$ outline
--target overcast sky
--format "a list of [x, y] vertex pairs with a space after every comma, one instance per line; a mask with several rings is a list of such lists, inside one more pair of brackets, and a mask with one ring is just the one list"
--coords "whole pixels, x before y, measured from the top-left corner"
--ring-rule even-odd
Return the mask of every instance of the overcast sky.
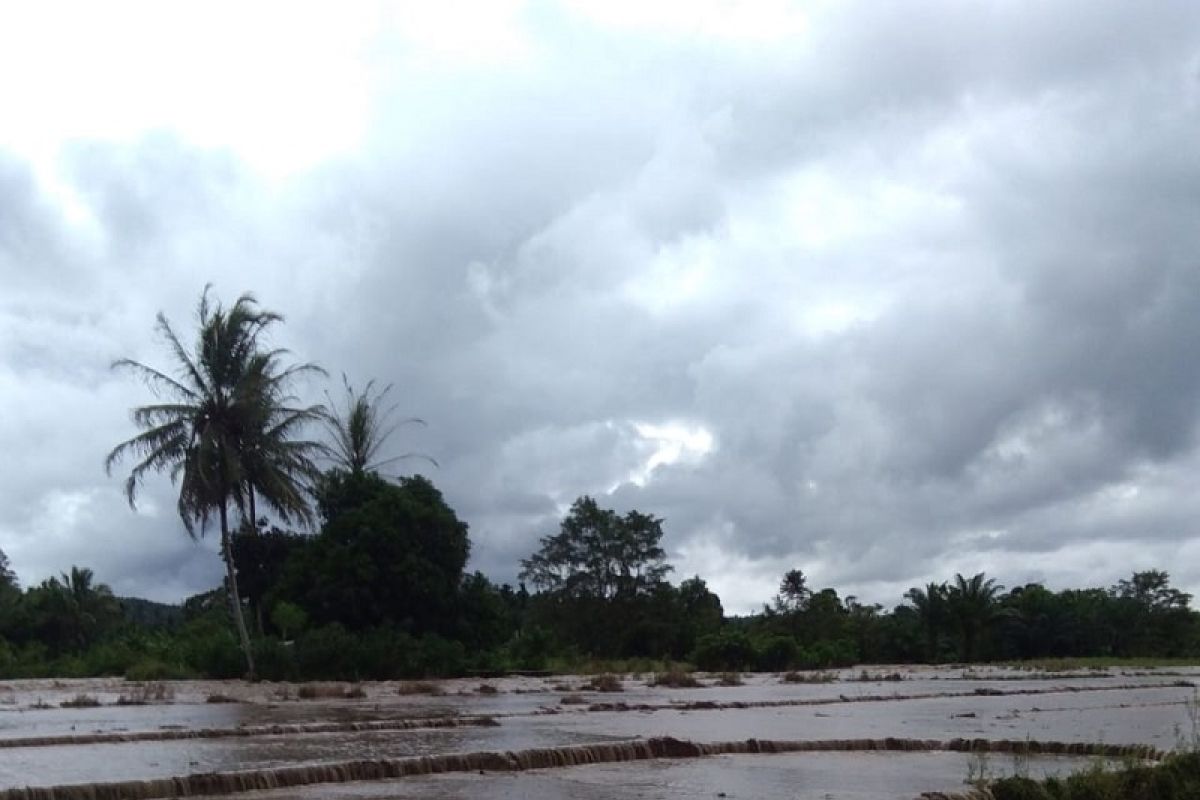
[[435, 456], [439, 470], [418, 463], [472, 530], [472, 567], [507, 582], [579, 494], [663, 517], [675, 580], [700, 573], [735, 613], [769, 600], [784, 570], [801, 567], [814, 584], [893, 606], [908, 586], [983, 570], [1009, 587], [1036, 579], [1053, 588], [1111, 585], [1137, 568], [1164, 567], [1184, 590], [1200, 589], [1200, 4], [1193, 2], [760, 2], [605, 0], [523, 2], [382, 4], [25, 3], [0, 10], [0, 545], [26, 586], [78, 563], [119, 592], [175, 601], [219, 582], [215, 541], [192, 544], [175, 514], [169, 479], [151, 480], [136, 514], [101, 467], [106, 451], [135, 432], [127, 409], [150, 398], [144, 386], [108, 368], [117, 356], [171, 365], [152, 327], [158, 310], [187, 332], [205, 282], [227, 303], [246, 290], [287, 317], [272, 342], [357, 382], [392, 383], [400, 414], [424, 417], [428, 428], [403, 428], [392, 447]]

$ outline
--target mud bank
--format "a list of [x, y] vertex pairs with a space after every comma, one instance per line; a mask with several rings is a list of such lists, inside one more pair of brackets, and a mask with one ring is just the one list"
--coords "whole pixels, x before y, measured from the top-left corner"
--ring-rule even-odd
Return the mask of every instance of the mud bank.
[[1163, 755], [1152, 747], [1013, 740], [955, 739], [948, 741], [894, 738], [878, 739], [793, 741], [749, 740], [733, 742], [700, 743], [671, 738], [651, 739], [502, 752], [483, 752], [295, 766], [235, 772], [194, 774], [169, 778], [0, 790], [0, 800], [149, 800], [156, 798], [238, 794], [312, 785], [356, 781], [381, 781], [446, 773], [508, 772], [659, 759], [686, 759], [720, 755], [806, 753], [830, 751], [853, 752], [919, 752], [946, 751], [976, 753], [1021, 753], [1033, 755], [1066, 755], [1153, 760]]
[[495, 727], [501, 723], [489, 716], [470, 717], [440, 717], [412, 719], [317, 723], [279, 724], [185, 730], [165, 730], [58, 735], [0, 739], [0, 749], [32, 747], [80, 745], [197, 739], [367, 732], [421, 730], [468, 727]]

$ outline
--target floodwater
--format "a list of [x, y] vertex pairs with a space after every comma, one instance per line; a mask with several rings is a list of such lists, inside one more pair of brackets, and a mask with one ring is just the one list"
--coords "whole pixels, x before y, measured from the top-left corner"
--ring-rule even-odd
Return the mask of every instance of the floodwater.
[[[703, 689], [650, 687], [642, 678], [624, 676], [622, 693], [588, 692], [581, 677], [438, 681], [439, 695], [400, 693], [407, 683], [363, 683], [360, 697], [341, 697], [350, 684], [326, 684], [314, 699], [301, 699], [296, 685], [229, 682], [167, 682], [162, 696], [144, 705], [116, 705], [135, 696], [137, 686], [118, 680], [0, 682], [0, 788], [62, 786], [370, 760], [557, 747], [669, 737], [697, 742], [899, 739], [930, 740], [974, 739], [1143, 745], [1166, 751], [1199, 734], [1193, 682], [1200, 682], [1200, 669], [1090, 671], [1047, 676], [1004, 669], [886, 668], [838, 671], [829, 682], [783, 683], [777, 675], [746, 675], [744, 687], [718, 687], [702, 675]], [[912, 798], [926, 791], [961, 791], [969, 774], [1060, 774], [1088, 765], [1086, 757], [974, 755], [935, 749], [927, 752], [836, 752], [732, 755], [600, 764], [480, 775], [461, 771], [393, 780], [314, 785], [247, 795], [259, 800], [294, 798], [635, 798]], [[99, 702], [95, 707], [61, 707], [80, 696]], [[217, 694], [240, 702], [209, 703]]]

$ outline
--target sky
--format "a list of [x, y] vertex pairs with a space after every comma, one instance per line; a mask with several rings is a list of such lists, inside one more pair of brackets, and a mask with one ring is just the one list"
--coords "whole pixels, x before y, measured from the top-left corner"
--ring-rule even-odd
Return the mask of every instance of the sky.
[[0, 544], [24, 586], [81, 564], [120, 594], [174, 601], [217, 585], [221, 571], [213, 535], [196, 544], [185, 535], [167, 476], [147, 481], [135, 513], [102, 463], [109, 449], [135, 433], [128, 409], [152, 399], [145, 386], [109, 367], [120, 356], [171, 366], [153, 319], [160, 310], [186, 334], [205, 283], [227, 304], [246, 290], [286, 318], [270, 341], [330, 373], [297, 389], [317, 401], [342, 379], [391, 385], [398, 415], [428, 422], [399, 429], [390, 446], [435, 457], [401, 467], [430, 477], [471, 530], [471, 568], [509, 582], [577, 496], [662, 517], [674, 580], [700, 574], [734, 614], [768, 602], [789, 568], [864, 601], [895, 605], [907, 587], [982, 571], [1005, 585], [1108, 586], [1137, 569], [1166, 568], [1179, 588], [1200, 591], [1200, 3], [1088, 0], [979, 2], [491, 1], [478, 3], [32, 3], [0, 9], [0, 501]]

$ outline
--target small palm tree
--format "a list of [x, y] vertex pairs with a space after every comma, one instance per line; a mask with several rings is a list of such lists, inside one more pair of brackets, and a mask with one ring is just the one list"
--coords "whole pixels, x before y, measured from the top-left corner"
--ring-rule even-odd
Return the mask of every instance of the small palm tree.
[[325, 416], [325, 425], [333, 444], [326, 449], [336, 468], [358, 477], [367, 472], [378, 472], [381, 468], [404, 459], [419, 458], [428, 461], [436, 467], [438, 463], [428, 455], [410, 452], [380, 459], [381, 451], [388, 440], [399, 427], [408, 424], [426, 425], [424, 420], [414, 417], [390, 421], [396, 410], [396, 405], [385, 406], [387, 396], [393, 386], [389, 384], [377, 392], [374, 380], [369, 382], [358, 392], [343, 374], [345, 398], [341, 406], [329, 398], [331, 411]]
[[126, 497], [133, 508], [139, 486], [147, 473], [166, 471], [179, 487], [177, 510], [190, 537], [202, 536], [213, 517], [218, 518], [232, 614], [247, 663], [247, 677], [254, 676], [254, 663], [240, 599], [231, 547], [229, 513], [232, 507], [246, 517], [251, 496], [257, 492], [278, 513], [285, 517], [310, 518], [302, 482], [309, 472], [311, 446], [295, 441], [298, 426], [324, 413], [318, 408], [294, 409], [281, 405], [292, 377], [315, 368], [308, 365], [283, 368], [280, 363], [284, 350], [261, 351], [260, 340], [265, 331], [283, 317], [260, 308], [252, 295], [244, 294], [228, 309], [209, 301], [209, 287], [204, 288], [197, 311], [197, 339], [194, 348], [186, 348], [162, 312], [157, 317], [157, 327], [175, 360], [176, 376], [130, 359], [115, 361], [114, 368], [130, 371], [145, 381], [161, 402], [134, 408], [131, 417], [143, 432], [116, 446], [105, 459], [106, 472], [127, 456], [138, 459], [125, 483]]

